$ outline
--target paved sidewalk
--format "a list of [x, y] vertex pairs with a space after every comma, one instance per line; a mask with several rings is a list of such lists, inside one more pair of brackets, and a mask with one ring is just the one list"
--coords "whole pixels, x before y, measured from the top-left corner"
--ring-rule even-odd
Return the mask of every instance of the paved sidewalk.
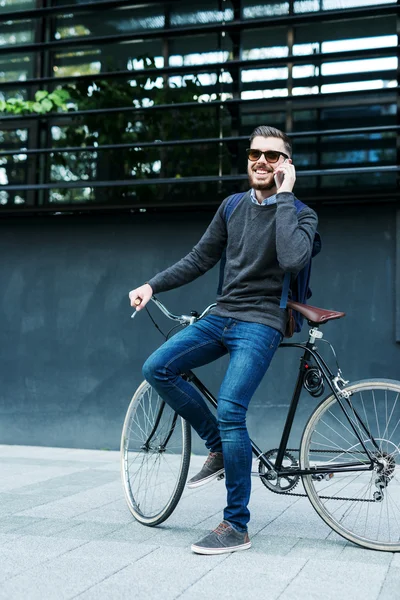
[[[347, 543], [328, 528], [314, 511], [306, 499], [280, 496], [268, 492], [257, 478], [253, 479], [251, 535], [253, 546], [249, 551], [219, 556], [199, 556], [191, 553], [189, 545], [220, 523], [225, 496], [224, 482], [215, 482], [197, 490], [186, 491], [171, 518], [158, 528], [148, 528], [136, 523], [125, 504], [119, 472], [119, 454], [115, 452], [0, 445], [0, 600], [59, 600], [63, 599], [102, 600], [132, 599], [137, 600], [202, 600], [246, 598], [268, 600], [395, 600], [400, 597], [400, 554], [382, 553], [362, 549]], [[192, 457], [191, 474], [203, 463], [204, 457]]]

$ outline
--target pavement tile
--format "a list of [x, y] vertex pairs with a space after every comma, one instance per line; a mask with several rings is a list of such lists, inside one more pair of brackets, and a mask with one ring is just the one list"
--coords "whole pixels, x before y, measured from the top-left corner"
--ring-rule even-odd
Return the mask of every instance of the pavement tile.
[[391, 567], [393, 567], [400, 568], [400, 553], [396, 553], [393, 555], [393, 559], [391, 563]]
[[[81, 595], [79, 600], [96, 600], [108, 598], [114, 600], [125, 599], [134, 596], [135, 600], [146, 600], [153, 599], [172, 600], [178, 597], [186, 589], [220, 563], [225, 560], [227, 556], [197, 556], [185, 550], [176, 547], [172, 553], [169, 548], [159, 548], [130, 566], [99, 583]], [[212, 594], [212, 598], [218, 597]]]
[[20, 537], [28, 535], [32, 535], [52, 537], [57, 536], [62, 532], [68, 530], [70, 530], [82, 524], [80, 521], [74, 521], [67, 519], [55, 519], [15, 517], [15, 519], [19, 518], [24, 519], [29, 519], [25, 524], [17, 529], [13, 530], [15, 534]]
[[36, 517], [69, 518], [77, 517], [91, 510], [104, 506], [113, 501], [122, 494], [121, 485], [119, 490], [114, 482], [104, 485], [100, 485], [92, 484], [92, 487], [86, 482], [84, 491], [74, 494], [70, 496], [48, 502], [44, 505], [17, 512], [26, 516]]
[[96, 470], [111, 465], [115, 468], [115, 464], [103, 461], [94, 465], [93, 461], [85, 460], [57, 459], [53, 459], [49, 457], [45, 458], [17, 457], [7, 456], [9, 457], [1, 457], [2, 465], [2, 472], [4, 467], [9, 467], [9, 471], [14, 471], [19, 468], [19, 464], [26, 470], [32, 469], [32, 467], [39, 467], [43, 466], [48, 468], [53, 467], [57, 467], [59, 470], [70, 469], [80, 470], [93, 468], [95, 466]]
[[306, 598], [310, 600], [338, 600], [338, 598], [356, 600], [376, 600], [378, 596], [387, 573], [389, 567], [379, 565], [351, 562], [346, 568], [342, 561], [310, 559], [295, 579], [287, 587], [278, 600], [293, 600], [293, 598]]
[[391, 565], [388, 571], [384, 582], [377, 600], [395, 600], [399, 597], [400, 583], [400, 568], [392, 566]]
[[0, 532], [4, 533], [11, 532], [30, 526], [38, 521], [38, 519], [30, 517], [22, 516], [5, 516], [0, 521]]
[[342, 560], [350, 563], [354, 562], [359, 563], [373, 564], [385, 566], [389, 566], [393, 560], [394, 553], [388, 552], [383, 552], [359, 547], [349, 542], [348, 542], [340, 555], [339, 554], [338, 560]]
[[77, 522], [77, 524], [70, 520], [70, 528], [60, 531], [56, 534], [58, 538], [62, 539], [67, 538], [76, 538], [83, 539], [88, 541], [93, 540], [100, 539], [109, 534], [117, 530], [118, 525], [109, 523], [85, 522]]
[[90, 550], [85, 557], [82, 552], [75, 555], [70, 552], [52, 560], [35, 566], [27, 571], [4, 581], [0, 589], [0, 600], [18, 600], [24, 598], [31, 600], [62, 600], [72, 598], [99, 582], [129, 565], [135, 560], [149, 551], [144, 545], [132, 549], [130, 556], [120, 555], [93, 556]]
[[[63, 478], [69, 475], [73, 476], [78, 472], [85, 473], [88, 469], [82, 468], [79, 472], [76, 467], [66, 467], [42, 465], [34, 466], [32, 465], [23, 470], [18, 473], [14, 472], [8, 476], [3, 471], [3, 465], [2, 468], [2, 477], [0, 480], [0, 492], [6, 492], [11, 490], [15, 491], [19, 490], [23, 493], [28, 486], [34, 486], [40, 484], [41, 489], [44, 489], [51, 486], [51, 483], [54, 478], [60, 481]], [[16, 477], [18, 474], [22, 485], [16, 487]], [[60, 478], [60, 470], [63, 472]], [[28, 493], [30, 490], [28, 487]]]
[[0, 457], [2, 458], [13, 457], [11, 458], [22, 457], [51, 459], [54, 458], [61, 459], [64, 457], [68, 459], [68, 457], [71, 453], [71, 449], [64, 448], [37, 446], [2, 445], [0, 445]]
[[294, 531], [298, 537], [322, 539], [326, 538], [329, 534], [331, 530], [315, 512], [308, 503], [303, 506], [297, 504], [290, 507], [284, 512], [269, 524], [260, 533], [260, 535], [279, 535], [290, 536]]
[[74, 539], [68, 540], [50, 540], [47, 538], [40, 538], [28, 536], [22, 539], [15, 539], [7, 545], [0, 546], [0, 581], [2, 584], [0, 590], [5, 589], [5, 582], [20, 574], [24, 574], [34, 567], [43, 563], [47, 563], [74, 548], [82, 544], [82, 541]]
[[162, 547], [178, 547], [189, 550], [191, 545], [192, 544], [198, 541], [210, 531], [198, 529], [193, 530], [186, 527], [172, 526], [166, 526], [158, 529], [157, 533], [151, 537], [151, 544], [157, 544]]
[[340, 557], [347, 542], [341, 538], [332, 540], [329, 539], [319, 540], [307, 538], [296, 538], [296, 544], [289, 550], [288, 557], [292, 558], [299, 557], [308, 559], [317, 555], [318, 558], [330, 559], [330, 558], [339, 560]]
[[273, 556], [277, 555], [284, 556], [288, 555], [298, 541], [298, 538], [292, 537], [276, 536], [256, 535], [251, 537], [252, 545], [254, 551]]
[[[28, 511], [33, 508], [39, 507], [43, 507], [42, 512], [46, 511], [45, 507], [52, 499], [44, 494], [32, 496], [28, 495], [23, 495], [9, 492], [7, 493], [0, 493], [0, 518], [6, 517], [26, 510]], [[27, 514], [24, 516], [37, 516]]]
[[[239, 599], [244, 598], [251, 598], [251, 600], [275, 600], [296, 576], [307, 561], [299, 559], [285, 559], [284, 564], [281, 557], [268, 557], [268, 561], [264, 556], [255, 554], [250, 550], [228, 555], [227, 559], [185, 590], [178, 600], [203, 600], [207, 598]], [[293, 596], [291, 600], [300, 600], [300, 596]]]
[[159, 531], [159, 527], [150, 527], [144, 526], [133, 520], [131, 523], [117, 528], [103, 536], [101, 539], [106, 541], [109, 540], [113, 540], [135, 544], [144, 542], [153, 544], [152, 539]]
[[16, 539], [20, 536], [19, 535], [15, 533], [0, 533], [0, 546], [2, 546], [11, 543]]
[[[90, 521], [103, 523], [107, 523], [128, 524], [133, 518], [127, 507], [124, 507], [124, 510], [116, 510], [110, 507], [112, 505], [108, 504], [107, 505], [94, 509], [84, 513], [84, 517], [85, 521]], [[78, 520], [81, 518], [77, 516]], [[71, 519], [75, 521], [75, 518]]]

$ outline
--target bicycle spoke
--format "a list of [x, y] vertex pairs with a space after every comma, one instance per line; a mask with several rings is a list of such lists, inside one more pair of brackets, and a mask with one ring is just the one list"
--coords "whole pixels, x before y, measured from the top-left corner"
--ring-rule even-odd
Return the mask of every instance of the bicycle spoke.
[[[183, 422], [148, 383], [144, 383], [138, 390], [138, 395], [133, 401], [124, 424], [123, 442], [121, 449], [123, 453], [123, 478], [128, 505], [136, 518], [144, 522], [161, 522], [166, 519], [164, 515], [172, 511], [181, 494], [186, 478], [188, 462], [183, 467], [182, 456], [184, 449]], [[186, 437], [190, 430], [185, 425]]]
[[[320, 432], [315, 432], [317, 433], [322, 437], [328, 440], [329, 442], [329, 438], [328, 438]], [[334, 443], [337, 449], [338, 449], [342, 452], [343, 450], [338, 444]], [[359, 460], [356, 456], [351, 453], [350, 454], [355, 460]], [[340, 435], [340, 437], [346, 441], [344, 437]], [[328, 426], [332, 431], [334, 431], [333, 428], [332, 428]], [[345, 450], [346, 453], [348, 453], [348, 450]], [[325, 425], [327, 424], [325, 423], [324, 423]], [[359, 462], [361, 462], [360, 460]]]
[[[323, 402], [315, 411], [306, 427], [301, 450], [301, 467], [318, 466], [320, 473], [325, 465], [329, 474], [329, 464], [342, 465], [343, 471], [335, 471], [327, 482], [311, 476], [303, 476], [303, 482], [308, 496], [322, 518], [339, 533], [347, 539], [366, 547], [389, 551], [400, 550], [400, 479], [398, 463], [400, 455], [400, 383], [380, 380], [357, 384], [351, 388], [351, 400], [346, 407], [346, 415], [334, 396]], [[347, 462], [355, 470], [354, 463], [360, 463], [360, 470], [346, 471]], [[370, 469], [361, 469], [362, 465], [371, 465]]]

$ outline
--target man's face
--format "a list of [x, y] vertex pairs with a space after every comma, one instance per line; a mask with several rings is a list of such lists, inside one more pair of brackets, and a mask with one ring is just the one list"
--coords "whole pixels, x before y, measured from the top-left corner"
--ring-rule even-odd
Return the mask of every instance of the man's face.
[[[274, 171], [286, 159], [282, 156], [279, 157], [278, 161], [274, 163], [270, 163], [266, 160], [264, 155], [261, 155], [259, 159], [255, 161], [250, 161], [248, 158], [248, 174], [250, 186], [257, 190], [269, 190], [276, 187], [274, 179]], [[263, 151], [274, 150], [287, 154], [283, 140], [278, 138], [258, 136], [253, 139], [250, 148]]]

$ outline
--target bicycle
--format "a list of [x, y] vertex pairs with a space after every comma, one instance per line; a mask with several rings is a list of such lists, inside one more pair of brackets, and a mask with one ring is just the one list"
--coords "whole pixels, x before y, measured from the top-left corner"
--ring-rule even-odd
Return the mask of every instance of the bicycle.
[[[267, 489], [276, 493], [308, 497], [313, 507], [328, 526], [349, 541], [366, 548], [395, 552], [400, 551], [400, 488], [398, 474], [400, 435], [400, 382], [386, 379], [368, 379], [350, 383], [343, 378], [333, 346], [323, 338], [320, 327], [328, 321], [344, 317], [345, 313], [321, 309], [289, 301], [288, 306], [302, 314], [311, 328], [306, 342], [282, 342], [278, 348], [298, 348], [304, 350], [295, 387], [278, 449], [263, 451], [251, 440], [252, 450], [258, 464], [258, 475]], [[184, 488], [190, 463], [191, 441], [190, 425], [176, 414], [158, 395], [148, 382], [143, 381], [134, 394], [125, 417], [121, 440], [121, 471], [125, 497], [130, 511], [137, 521], [148, 526], [158, 526], [171, 515], [178, 503]], [[321, 401], [309, 417], [298, 449], [286, 448], [302, 389], [318, 399], [323, 393], [326, 384], [330, 390], [328, 396]], [[154, 295], [152, 300], [165, 315], [185, 327], [206, 316], [216, 304], [211, 304], [200, 315], [194, 311], [190, 315], [173, 315]], [[198, 389], [213, 406], [217, 407], [217, 400], [192, 371], [181, 375]], [[323, 341], [329, 345], [336, 360], [337, 370], [336, 376], [319, 353], [316, 343]], [[305, 493], [293, 492], [301, 478]]]

